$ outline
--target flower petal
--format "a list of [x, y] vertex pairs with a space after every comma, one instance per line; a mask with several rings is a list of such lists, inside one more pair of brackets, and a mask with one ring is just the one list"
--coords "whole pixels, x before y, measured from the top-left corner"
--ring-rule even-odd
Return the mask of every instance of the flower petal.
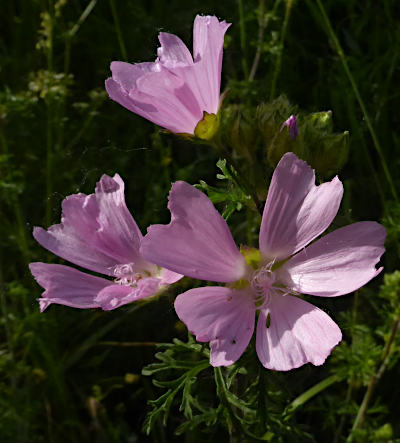
[[168, 68], [174, 68], [178, 66], [183, 66], [193, 64], [193, 60], [189, 50], [179, 37], [175, 35], [169, 33], [161, 32], [159, 35], [159, 40], [161, 45], [162, 46], [158, 48], [157, 53], [161, 64]]
[[233, 282], [244, 277], [247, 270], [246, 262], [236, 246], [226, 223], [206, 195], [192, 186], [182, 181], [173, 184], [170, 194], [168, 206], [171, 212], [171, 221], [169, 225], [153, 225], [148, 228], [148, 232], [143, 240], [141, 250], [143, 257], [160, 266], [190, 277], [219, 282]]
[[204, 90], [207, 95], [206, 102], [210, 108], [205, 110], [210, 113], [217, 113], [219, 105], [221, 76], [223, 52], [224, 35], [230, 24], [223, 21], [220, 22], [215, 16], [203, 16], [197, 15], [194, 22], [193, 35], [193, 57], [196, 65], [201, 60], [201, 78], [199, 75], [199, 80], [201, 79]]
[[98, 294], [95, 300], [103, 310], [112, 310], [129, 303], [154, 295], [160, 289], [160, 279], [156, 278], [146, 278], [139, 280], [136, 287], [132, 287], [127, 285], [122, 285], [114, 284], [106, 287], [100, 292]]
[[248, 345], [254, 330], [255, 312], [255, 306], [251, 292], [235, 290], [225, 287], [203, 287], [190, 290], [178, 296], [175, 301], [175, 309], [180, 320], [186, 324], [190, 332], [196, 335], [196, 339], [201, 342], [210, 342], [210, 362], [212, 366], [227, 366], [233, 364], [242, 354]]
[[[148, 97], [149, 102], [157, 108], [158, 113], [157, 117], [158, 121], [153, 118], [154, 122], [168, 129], [172, 128], [177, 132], [184, 132], [192, 134], [197, 124], [203, 117], [203, 111], [200, 107], [197, 99], [190, 87], [186, 84], [184, 80], [175, 74], [164, 69], [160, 72], [155, 72], [149, 73], [138, 79], [137, 84], [139, 93]], [[134, 89], [130, 94], [131, 98], [135, 99], [137, 93]]]
[[259, 243], [261, 252], [266, 261], [286, 259], [291, 255], [298, 251], [327, 229], [336, 215], [343, 195], [343, 187], [341, 181], [336, 177], [330, 182], [315, 187], [315, 175], [313, 170], [303, 161], [299, 159], [292, 153], [288, 153], [283, 156], [275, 170], [272, 178], [266, 203], [264, 209], [260, 231], [260, 239]]
[[62, 265], [36, 262], [30, 264], [29, 267], [31, 272], [40, 286], [42, 286], [45, 290], [39, 300], [41, 311], [42, 312], [52, 303], [83, 309], [101, 307], [95, 300], [98, 293], [106, 287], [110, 285], [110, 281], [81, 272], [73, 268]]
[[183, 276], [182, 274], [179, 274], [164, 268], [162, 268], [160, 276], [159, 276], [161, 280], [161, 284], [165, 285], [169, 285], [174, 283], [180, 280]]
[[71, 195], [62, 202], [63, 211], [61, 224], [51, 226], [47, 231], [41, 228], [35, 228], [33, 234], [35, 238], [41, 245], [55, 254], [79, 266], [108, 275], [113, 275], [115, 266], [122, 264], [133, 264], [133, 269], [151, 271], [155, 267], [144, 261], [139, 254], [139, 249], [142, 236], [134, 220], [126, 207], [124, 196], [124, 183], [117, 173], [113, 178], [103, 175], [96, 188], [95, 194], [88, 195], [82, 194]]
[[[142, 92], [135, 88], [131, 89], [129, 93], [118, 83], [110, 77], [105, 83], [107, 92], [111, 99], [123, 106], [130, 111], [137, 114], [150, 121], [175, 133], [194, 133], [194, 128], [199, 120], [194, 118], [190, 114], [182, 117], [182, 112], [188, 114], [186, 108], [182, 106], [178, 99], [169, 91], [164, 92], [164, 96], [167, 95], [167, 99], [160, 100], [159, 98]], [[180, 86], [184, 82], [181, 80]], [[147, 89], [146, 83], [144, 84]]]
[[257, 355], [264, 367], [275, 370], [286, 371], [299, 367], [307, 363], [318, 365], [323, 364], [332, 349], [341, 341], [342, 335], [338, 326], [327, 314], [318, 308], [298, 298], [287, 295], [273, 295], [269, 306], [261, 310], [258, 321], [256, 340]]
[[[130, 92], [136, 91], [134, 97], [130, 97], [128, 91], [124, 89], [124, 87], [112, 78], [108, 78], [105, 83], [106, 90], [110, 98], [123, 106], [130, 111], [135, 113], [151, 121], [154, 116], [158, 112], [156, 107], [151, 103], [151, 99], [144, 94], [139, 93], [135, 88], [131, 89]], [[128, 81], [126, 81], [125, 86], [129, 85]], [[135, 77], [135, 84], [137, 79]]]
[[120, 85], [128, 94], [130, 90], [136, 88], [136, 82], [139, 78], [147, 73], [160, 71], [160, 67], [158, 63], [150, 62], [141, 63], [133, 64], [128, 63], [119, 61], [113, 61], [110, 66], [112, 73], [112, 79]]
[[375, 267], [385, 250], [384, 245], [386, 234], [385, 228], [378, 223], [365, 221], [352, 224], [336, 230], [323, 237], [294, 256], [279, 269], [279, 281], [293, 290], [307, 294], [327, 297], [343, 295], [355, 291], [377, 275], [383, 268], [376, 269]]

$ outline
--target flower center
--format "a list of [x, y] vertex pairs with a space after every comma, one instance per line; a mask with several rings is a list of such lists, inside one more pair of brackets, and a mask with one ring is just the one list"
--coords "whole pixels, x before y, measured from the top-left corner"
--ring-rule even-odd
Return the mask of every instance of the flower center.
[[115, 277], [114, 281], [118, 284], [136, 287], [139, 280], [143, 278], [142, 274], [138, 272], [135, 272], [133, 266], [135, 265], [132, 263], [117, 265], [113, 268], [113, 273]]
[[272, 289], [275, 289], [274, 285], [275, 281], [275, 276], [272, 270], [273, 262], [271, 262], [266, 265], [256, 270], [249, 279], [251, 287], [254, 293], [256, 306], [260, 309], [268, 305], [270, 301]]

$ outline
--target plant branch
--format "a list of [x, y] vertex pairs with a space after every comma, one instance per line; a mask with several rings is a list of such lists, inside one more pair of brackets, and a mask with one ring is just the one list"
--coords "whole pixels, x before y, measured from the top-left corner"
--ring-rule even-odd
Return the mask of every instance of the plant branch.
[[259, 23], [257, 43], [257, 47], [251, 70], [248, 79], [249, 81], [253, 81], [258, 67], [262, 51], [262, 46], [264, 34], [264, 31], [266, 27], [266, 21], [264, 17], [264, 10], [265, 4], [264, 0], [259, 0]]
[[286, 0], [286, 4], [285, 15], [281, 33], [280, 40], [278, 56], [273, 75], [272, 79], [270, 95], [270, 101], [272, 101], [275, 95], [276, 84], [280, 71], [281, 66], [284, 42], [286, 35], [287, 27], [289, 22], [291, 10], [293, 5], [293, 0]]
[[371, 377], [370, 381], [355, 420], [350, 434], [347, 441], [351, 441], [353, 433], [358, 429], [362, 427], [364, 422], [365, 417], [370, 401], [375, 386], [382, 376], [387, 367], [390, 360], [390, 353], [393, 342], [399, 326], [399, 318], [397, 315], [394, 319], [389, 337], [385, 345], [382, 356], [381, 360], [381, 364], [376, 374]]

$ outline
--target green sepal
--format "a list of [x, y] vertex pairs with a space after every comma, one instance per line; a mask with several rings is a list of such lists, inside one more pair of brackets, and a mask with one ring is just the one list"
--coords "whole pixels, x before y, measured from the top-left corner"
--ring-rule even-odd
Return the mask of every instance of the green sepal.
[[199, 139], [208, 141], [212, 139], [218, 131], [220, 122], [219, 121], [219, 116], [215, 114], [210, 114], [204, 111], [203, 115], [203, 119], [199, 121], [194, 131], [194, 135]]

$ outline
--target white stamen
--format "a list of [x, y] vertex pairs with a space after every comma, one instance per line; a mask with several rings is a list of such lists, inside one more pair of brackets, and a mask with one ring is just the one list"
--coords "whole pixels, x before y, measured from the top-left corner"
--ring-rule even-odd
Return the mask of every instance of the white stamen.
[[114, 276], [116, 277], [114, 281], [118, 284], [122, 285], [126, 285], [134, 287], [137, 287], [137, 283], [143, 276], [139, 273], [134, 271], [134, 263], [125, 264], [117, 265], [113, 268], [112, 268]]
[[275, 285], [276, 278], [275, 274], [272, 270], [273, 264], [274, 266], [274, 261], [272, 261], [262, 267], [254, 272], [249, 280], [252, 289], [254, 293], [254, 301], [258, 309], [262, 309], [269, 305], [271, 298], [272, 293], [276, 291], [285, 292], [281, 295], [286, 295], [291, 291], [287, 291], [287, 288], [283, 288]]

